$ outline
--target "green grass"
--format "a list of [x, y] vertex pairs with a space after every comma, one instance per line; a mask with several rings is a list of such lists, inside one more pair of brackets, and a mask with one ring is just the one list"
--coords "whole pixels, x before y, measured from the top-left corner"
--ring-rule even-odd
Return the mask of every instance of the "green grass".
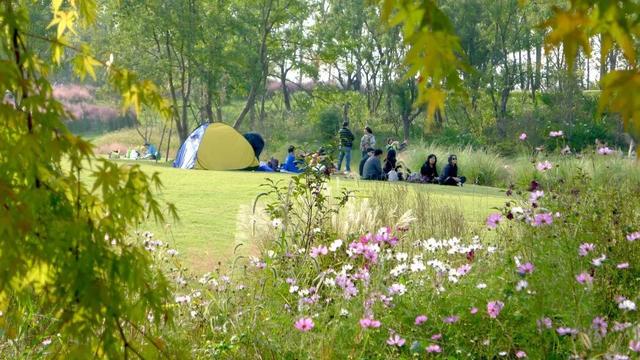
[[[213, 271], [219, 262], [224, 264], [233, 258], [236, 246], [243, 242], [242, 232], [250, 221], [251, 209], [256, 196], [264, 190], [259, 186], [264, 183], [266, 178], [287, 180], [290, 175], [252, 172], [225, 172], [176, 169], [138, 161], [144, 171], [150, 173], [158, 171], [165, 187], [159, 197], [165, 200], [176, 204], [181, 221], [170, 225], [150, 223], [141, 225], [140, 230], [152, 230], [158, 239], [168, 241], [181, 252], [192, 270], [199, 272]], [[469, 222], [482, 223], [492, 207], [504, 204], [504, 194], [498, 189], [478, 186], [448, 187], [434, 185], [406, 184], [407, 191], [418, 191], [427, 192], [435, 199], [450, 204], [458, 205]], [[386, 183], [363, 182], [334, 176], [331, 182], [331, 187], [334, 192], [343, 187], [355, 191], [358, 198], [367, 197], [374, 187], [378, 189], [393, 185]], [[249, 248], [248, 244], [239, 247], [241, 253], [246, 253]]]

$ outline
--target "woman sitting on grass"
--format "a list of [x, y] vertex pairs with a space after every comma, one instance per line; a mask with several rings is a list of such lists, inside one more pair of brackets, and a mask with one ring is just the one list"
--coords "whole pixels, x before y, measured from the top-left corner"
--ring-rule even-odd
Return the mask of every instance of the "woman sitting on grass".
[[384, 173], [387, 174], [391, 171], [396, 169], [397, 163], [396, 150], [392, 149], [389, 149], [387, 155], [387, 159], [386, 157], [383, 169]]
[[448, 163], [445, 167], [440, 182], [441, 185], [459, 186], [463, 186], [466, 180], [465, 176], [458, 176], [457, 157], [456, 155], [450, 155], [448, 159]]
[[420, 172], [422, 177], [422, 182], [427, 183], [432, 183], [436, 184], [439, 182], [439, 178], [437, 170], [437, 158], [435, 154], [430, 154], [425, 162], [421, 168]]

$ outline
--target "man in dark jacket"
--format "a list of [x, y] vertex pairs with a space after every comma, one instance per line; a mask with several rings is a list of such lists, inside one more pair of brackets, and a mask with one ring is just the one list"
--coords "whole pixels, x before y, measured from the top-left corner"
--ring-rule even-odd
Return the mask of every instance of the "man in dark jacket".
[[448, 159], [448, 163], [445, 167], [441, 179], [440, 183], [443, 185], [458, 186], [463, 186], [466, 180], [465, 176], [458, 176], [457, 159], [457, 155], [450, 155]]
[[338, 171], [342, 170], [341, 169], [342, 162], [346, 156], [346, 171], [349, 172], [351, 171], [350, 167], [351, 161], [351, 153], [353, 142], [355, 137], [349, 128], [348, 129], [349, 123], [344, 121], [342, 129], [341, 127], [338, 134], [340, 142], [340, 151], [338, 165]]
[[384, 180], [384, 174], [382, 170], [382, 166], [380, 158], [383, 153], [383, 151], [377, 148], [374, 152], [373, 156], [370, 156], [367, 160], [364, 165], [363, 172], [363, 180]]
[[374, 155], [375, 149], [371, 148], [368, 148], [366, 151], [365, 156], [363, 156], [359, 164], [359, 174], [361, 177], [363, 176], [363, 172], [364, 166], [367, 160]]

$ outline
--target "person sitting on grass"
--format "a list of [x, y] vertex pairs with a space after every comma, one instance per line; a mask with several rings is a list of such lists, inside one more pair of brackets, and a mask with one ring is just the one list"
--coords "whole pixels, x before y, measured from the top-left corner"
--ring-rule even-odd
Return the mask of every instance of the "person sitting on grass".
[[456, 155], [450, 155], [448, 159], [448, 163], [445, 167], [440, 182], [441, 185], [459, 186], [463, 186], [466, 180], [465, 176], [458, 176], [457, 157]]
[[371, 157], [365, 162], [363, 170], [363, 180], [384, 180], [385, 176], [383, 172], [380, 158], [383, 153], [383, 151], [379, 149], [376, 149]]
[[427, 183], [438, 183], [439, 178], [437, 170], [437, 158], [435, 154], [430, 154], [425, 162], [421, 168], [420, 172], [422, 179], [421, 177], [422, 182]]
[[387, 153], [387, 157], [384, 164], [383, 170], [385, 174], [388, 174], [390, 171], [395, 170], [397, 163], [396, 152], [397, 151], [393, 149], [389, 149]]
[[296, 158], [295, 152], [295, 148], [293, 145], [288, 147], [288, 154], [286, 158], [282, 167], [282, 170], [287, 172], [294, 173], [300, 173], [301, 171], [298, 167], [299, 162]]
[[363, 175], [363, 172], [364, 166], [367, 160], [374, 155], [375, 149], [371, 148], [368, 148], [366, 152], [362, 158], [359, 164], [359, 174], [362, 178]]
[[145, 159], [150, 159], [154, 160], [158, 158], [159, 158], [159, 153], [157, 149], [154, 145], [149, 143], [145, 143], [144, 146], [146, 149], [146, 155], [142, 158]]

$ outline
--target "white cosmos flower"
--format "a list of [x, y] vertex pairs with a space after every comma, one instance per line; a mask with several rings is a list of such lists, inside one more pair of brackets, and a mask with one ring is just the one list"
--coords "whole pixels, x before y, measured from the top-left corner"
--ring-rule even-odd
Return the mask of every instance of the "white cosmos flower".
[[340, 316], [346, 317], [349, 316], [350, 313], [349, 312], [347, 309], [341, 308], [340, 312]]
[[422, 261], [418, 261], [414, 260], [412, 264], [411, 263], [410, 268], [412, 272], [416, 272], [425, 271], [426, 269], [426, 267]]
[[481, 283], [477, 284], [476, 288], [479, 289], [483, 289], [487, 288], [487, 284], [485, 283]]
[[525, 280], [521, 280], [517, 283], [516, 288], [516, 290], [519, 291], [521, 291], [527, 288], [528, 286], [528, 282]]
[[406, 293], [406, 286], [402, 284], [396, 283], [395, 283], [391, 285], [391, 286], [388, 290], [389, 294], [392, 295], [402, 295]]
[[604, 254], [601, 255], [601, 256], [592, 260], [592, 264], [597, 267], [601, 266], [602, 264], [606, 259], [606, 255]]
[[175, 299], [176, 303], [183, 304], [183, 303], [187, 303], [191, 302], [191, 297], [188, 295], [184, 295], [180, 296], [176, 296]]
[[619, 308], [623, 310], [630, 311], [635, 311], [636, 309], [636, 305], [633, 301], [626, 299], [619, 304]]
[[330, 244], [329, 249], [331, 252], [335, 252], [336, 251], [343, 245], [343, 241], [341, 239], [337, 239]]
[[179, 254], [179, 252], [177, 250], [173, 249], [168, 249], [167, 252], [167, 254], [171, 256], [175, 256]]
[[271, 225], [272, 223], [273, 228], [276, 229], [280, 228], [282, 225], [282, 220], [278, 218], [274, 219], [273, 218]]
[[408, 259], [408, 255], [409, 254], [402, 252], [396, 254], [396, 260], [399, 262], [403, 262], [407, 260]]
[[390, 274], [395, 277], [397, 277], [406, 272], [408, 267], [407, 266], [406, 264], [400, 264], [394, 268], [390, 271]]
[[331, 278], [327, 278], [325, 279], [324, 280], [324, 284], [330, 287], [335, 287], [336, 283], [335, 284], [335, 279]]

